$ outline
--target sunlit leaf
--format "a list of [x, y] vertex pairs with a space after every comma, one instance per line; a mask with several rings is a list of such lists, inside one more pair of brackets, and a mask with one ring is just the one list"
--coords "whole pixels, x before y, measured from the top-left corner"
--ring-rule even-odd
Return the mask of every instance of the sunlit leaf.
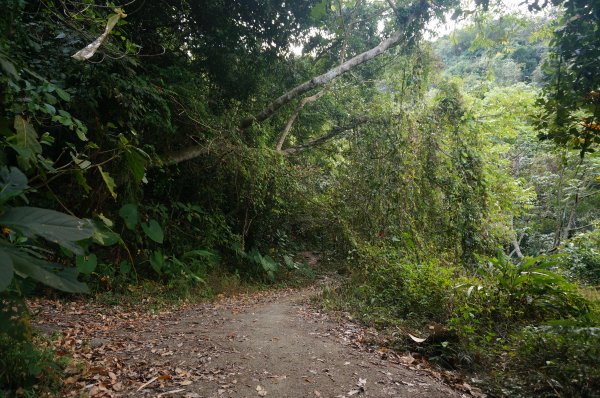
[[111, 195], [115, 200], [117, 197], [117, 193], [115, 192], [116, 184], [114, 180], [110, 175], [109, 173], [104, 171], [101, 166], [98, 166], [98, 169], [106, 186], [111, 194]]
[[94, 221], [94, 232], [92, 236], [92, 240], [97, 243], [104, 246], [110, 246], [116, 244], [120, 238], [119, 234], [116, 233], [110, 229], [103, 223]]
[[114, 27], [120, 19], [127, 15], [121, 11], [109, 17], [105, 30], [98, 38], [84, 48], [75, 53], [72, 57], [80, 61], [86, 60], [92, 57], [106, 39]]

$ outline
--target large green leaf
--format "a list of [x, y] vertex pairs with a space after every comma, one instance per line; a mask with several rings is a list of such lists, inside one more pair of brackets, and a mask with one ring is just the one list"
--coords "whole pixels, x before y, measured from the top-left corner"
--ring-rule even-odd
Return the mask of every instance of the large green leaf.
[[106, 246], [110, 246], [115, 244], [119, 242], [120, 236], [114, 232], [101, 222], [94, 221], [94, 232], [92, 238], [93, 241], [101, 245]]
[[124, 204], [119, 211], [119, 215], [124, 221], [127, 228], [131, 230], [135, 230], [135, 228], [139, 221], [139, 216], [137, 206], [134, 204]]
[[77, 270], [83, 274], [89, 275], [96, 269], [97, 263], [97, 258], [95, 254], [91, 254], [84, 256], [76, 256], [76, 262]]
[[129, 149], [126, 153], [126, 159], [129, 166], [130, 170], [134, 177], [136, 182], [139, 183], [144, 179], [145, 171], [147, 163], [147, 155], [145, 156], [134, 148], [135, 149]]
[[141, 226], [146, 235], [151, 239], [156, 242], [162, 244], [164, 239], [164, 234], [162, 229], [159, 223], [156, 220], [152, 219], [147, 223], [142, 223]]
[[25, 119], [19, 115], [17, 115], [14, 120], [14, 128], [16, 132], [16, 140], [12, 147], [18, 152], [20, 164], [22, 164], [25, 168], [29, 168], [30, 164], [34, 162], [37, 155], [42, 153], [42, 148], [38, 138], [38, 135], [33, 126]]
[[263, 268], [266, 272], [275, 272], [278, 270], [278, 266], [277, 262], [269, 256], [268, 255], [261, 258], [261, 264]]
[[13, 62], [7, 57], [4, 54], [0, 53], [0, 65], [1, 67], [7, 75], [11, 76], [14, 80], [19, 80], [20, 78], [17, 70]]
[[112, 197], [115, 199], [117, 198], [117, 193], [115, 192], [116, 186], [116, 184], [114, 180], [110, 175], [109, 173], [103, 170], [101, 166], [98, 166], [98, 169], [106, 186], [108, 189]]
[[0, 292], [6, 290], [12, 281], [14, 274], [14, 269], [13, 262], [9, 255], [3, 252], [0, 252]]
[[260, 262], [263, 269], [267, 274], [270, 279], [273, 280], [275, 279], [275, 273], [276, 273], [278, 269], [278, 265], [269, 255], [262, 257]]
[[13, 262], [15, 273], [24, 278], [30, 278], [49, 286], [62, 291], [73, 293], [90, 293], [88, 288], [84, 283], [77, 281], [77, 270], [73, 268], [66, 268], [57, 264], [53, 264], [41, 259], [31, 256], [8, 244], [4, 243], [0, 249], [0, 253], [8, 255]]
[[0, 225], [8, 226], [17, 230], [30, 237], [38, 236], [67, 248], [78, 254], [83, 254], [82, 250], [75, 242], [91, 237], [94, 231], [90, 222], [82, 219], [52, 210], [33, 207], [13, 207], [6, 210], [0, 217]]
[[156, 272], [160, 274], [165, 262], [164, 256], [161, 251], [156, 251], [152, 252], [149, 258], [150, 263], [152, 267]]
[[189, 251], [184, 253], [182, 257], [183, 259], [194, 258], [203, 258], [211, 264], [218, 264], [221, 259], [218, 253], [208, 250], [203, 250], [195, 250]]
[[16, 167], [7, 168], [3, 166], [0, 170], [0, 204], [6, 203], [9, 200], [22, 194], [25, 190], [29, 188], [27, 184], [27, 177]]
[[130, 263], [128, 261], [124, 260], [120, 262], [119, 269], [120, 269], [120, 273], [124, 274], [128, 274], [132, 269], [132, 267]]

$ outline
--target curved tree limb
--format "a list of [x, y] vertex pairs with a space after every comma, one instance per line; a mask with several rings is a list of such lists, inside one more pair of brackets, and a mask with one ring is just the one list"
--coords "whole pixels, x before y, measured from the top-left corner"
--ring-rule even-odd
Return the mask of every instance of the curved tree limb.
[[388, 38], [384, 40], [375, 47], [356, 56], [323, 74], [315, 77], [297, 86], [273, 101], [265, 108], [253, 117], [242, 120], [238, 127], [241, 130], [245, 130], [251, 126], [254, 122], [261, 122], [269, 118], [282, 107], [301, 95], [315, 88], [323, 85], [354, 68], [382, 54], [390, 48], [399, 43], [404, 35], [402, 31], [397, 31]]
[[278, 151], [281, 151], [284, 143], [289, 133], [294, 122], [298, 116], [301, 110], [308, 104], [314, 102], [324, 95], [325, 91], [323, 90], [316, 94], [302, 99], [288, 120], [285, 127], [281, 134], [275, 149]]
[[[355, 56], [336, 67], [321, 75], [315, 77], [295, 87], [276, 99], [261, 111], [252, 117], [242, 120], [238, 127], [241, 131], [245, 130], [255, 122], [261, 122], [269, 118], [283, 106], [287, 104], [294, 99], [314, 88], [324, 85], [337, 77], [362, 64], [382, 54], [392, 47], [400, 43], [407, 36], [405, 31], [410, 31], [410, 25], [421, 16], [426, 13], [430, 5], [429, 0], [421, 0], [413, 4], [411, 12], [403, 18], [404, 29], [396, 31], [389, 37], [381, 42], [373, 48]], [[392, 1], [387, 1], [396, 13], [397, 9]]]

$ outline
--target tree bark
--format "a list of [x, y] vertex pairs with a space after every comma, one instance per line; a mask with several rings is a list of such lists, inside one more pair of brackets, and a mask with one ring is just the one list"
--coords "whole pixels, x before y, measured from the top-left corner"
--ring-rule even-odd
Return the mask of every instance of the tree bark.
[[[516, 232], [512, 239], [513, 250], [509, 255], [509, 259], [514, 254], [516, 254], [519, 259], [523, 259], [524, 257], [520, 248], [520, 243], [525, 235], [525, 233], [522, 234], [521, 237], [517, 238]], [[511, 216], [511, 228], [514, 232], [514, 216]]]
[[566, 239], [570, 239], [570, 234], [574, 227], [575, 223], [577, 209], [579, 202], [580, 197], [579, 196], [579, 187], [575, 195], [569, 218], [567, 224], [563, 233], [563, 237]]
[[308, 104], [313, 102], [317, 100], [324, 95], [324, 91], [321, 91], [314, 95], [304, 98], [298, 105], [288, 120], [284, 129], [280, 137], [276, 146], [276, 151], [281, 151], [284, 143], [289, 133], [294, 122], [298, 116], [301, 110]]
[[192, 147], [187, 147], [168, 154], [163, 157], [162, 162], [163, 165], [169, 166], [173, 165], [189, 160], [208, 154], [210, 151], [209, 149], [203, 146], [194, 146]]
[[557, 249], [561, 242], [561, 238], [564, 220], [564, 218], [566, 211], [566, 207], [561, 210], [560, 207], [563, 191], [563, 184], [565, 169], [565, 165], [561, 163], [561, 168], [557, 190], [556, 207], [557, 209], [556, 224], [553, 245], [551, 251], [553, 251]]
[[402, 31], [397, 31], [388, 38], [375, 47], [356, 56], [323, 74], [315, 77], [297, 86], [273, 101], [268, 106], [253, 117], [242, 120], [238, 127], [242, 131], [247, 129], [255, 122], [261, 122], [269, 118], [283, 106], [303, 94], [317, 87], [324, 85], [337, 77], [362, 64], [382, 54], [390, 48], [399, 43], [403, 37]]
[[521, 239], [525, 236], [524, 235], [523, 233], [519, 239], [516, 238], [516, 235], [513, 239], [512, 244], [514, 249], [513, 250], [509, 256], [510, 258], [514, 252], [515, 255], [516, 254], [519, 259], [523, 259], [524, 257], [520, 248], [520, 243]]

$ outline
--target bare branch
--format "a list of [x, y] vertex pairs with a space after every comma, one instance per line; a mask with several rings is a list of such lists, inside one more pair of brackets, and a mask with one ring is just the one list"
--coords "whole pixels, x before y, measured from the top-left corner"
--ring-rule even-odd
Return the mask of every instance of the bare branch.
[[276, 151], [281, 151], [284, 143], [289, 133], [294, 122], [302, 109], [308, 104], [314, 102], [324, 95], [325, 91], [323, 90], [314, 95], [304, 98], [298, 105], [288, 120], [284, 129], [280, 137], [276, 146]]
[[400, 17], [401, 15], [397, 7], [392, 0], [387, 0], [388, 5], [389, 5], [397, 16]]
[[[300, 96], [309, 91], [325, 84], [356, 67], [382, 54], [392, 47], [400, 43], [407, 35], [410, 30], [410, 26], [420, 17], [424, 14], [430, 5], [429, 0], [420, 0], [413, 5], [413, 11], [403, 19], [404, 29], [396, 31], [389, 37], [381, 42], [375, 47], [356, 56], [323, 74], [315, 77], [310, 80], [303, 83], [290, 90], [273, 101], [265, 108], [254, 116], [241, 121], [237, 128], [241, 131], [245, 131], [255, 122], [261, 122], [269, 118], [281, 108]], [[201, 156], [205, 153], [203, 149], [191, 147], [181, 150], [174, 154], [166, 154], [164, 164], [169, 165], [175, 164]], [[318, 145], [321, 141], [313, 143], [312, 142], [282, 151], [284, 154], [290, 154], [306, 149], [305, 146], [311, 146]], [[326, 140], [330, 138], [323, 137]]]
[[370, 119], [366, 117], [362, 117], [345, 126], [337, 126], [333, 128], [330, 132], [320, 137], [306, 143], [293, 147], [291, 147], [281, 151], [284, 155], [291, 155], [322, 144], [336, 137], [349, 130], [351, 130], [363, 124], [367, 123]]

